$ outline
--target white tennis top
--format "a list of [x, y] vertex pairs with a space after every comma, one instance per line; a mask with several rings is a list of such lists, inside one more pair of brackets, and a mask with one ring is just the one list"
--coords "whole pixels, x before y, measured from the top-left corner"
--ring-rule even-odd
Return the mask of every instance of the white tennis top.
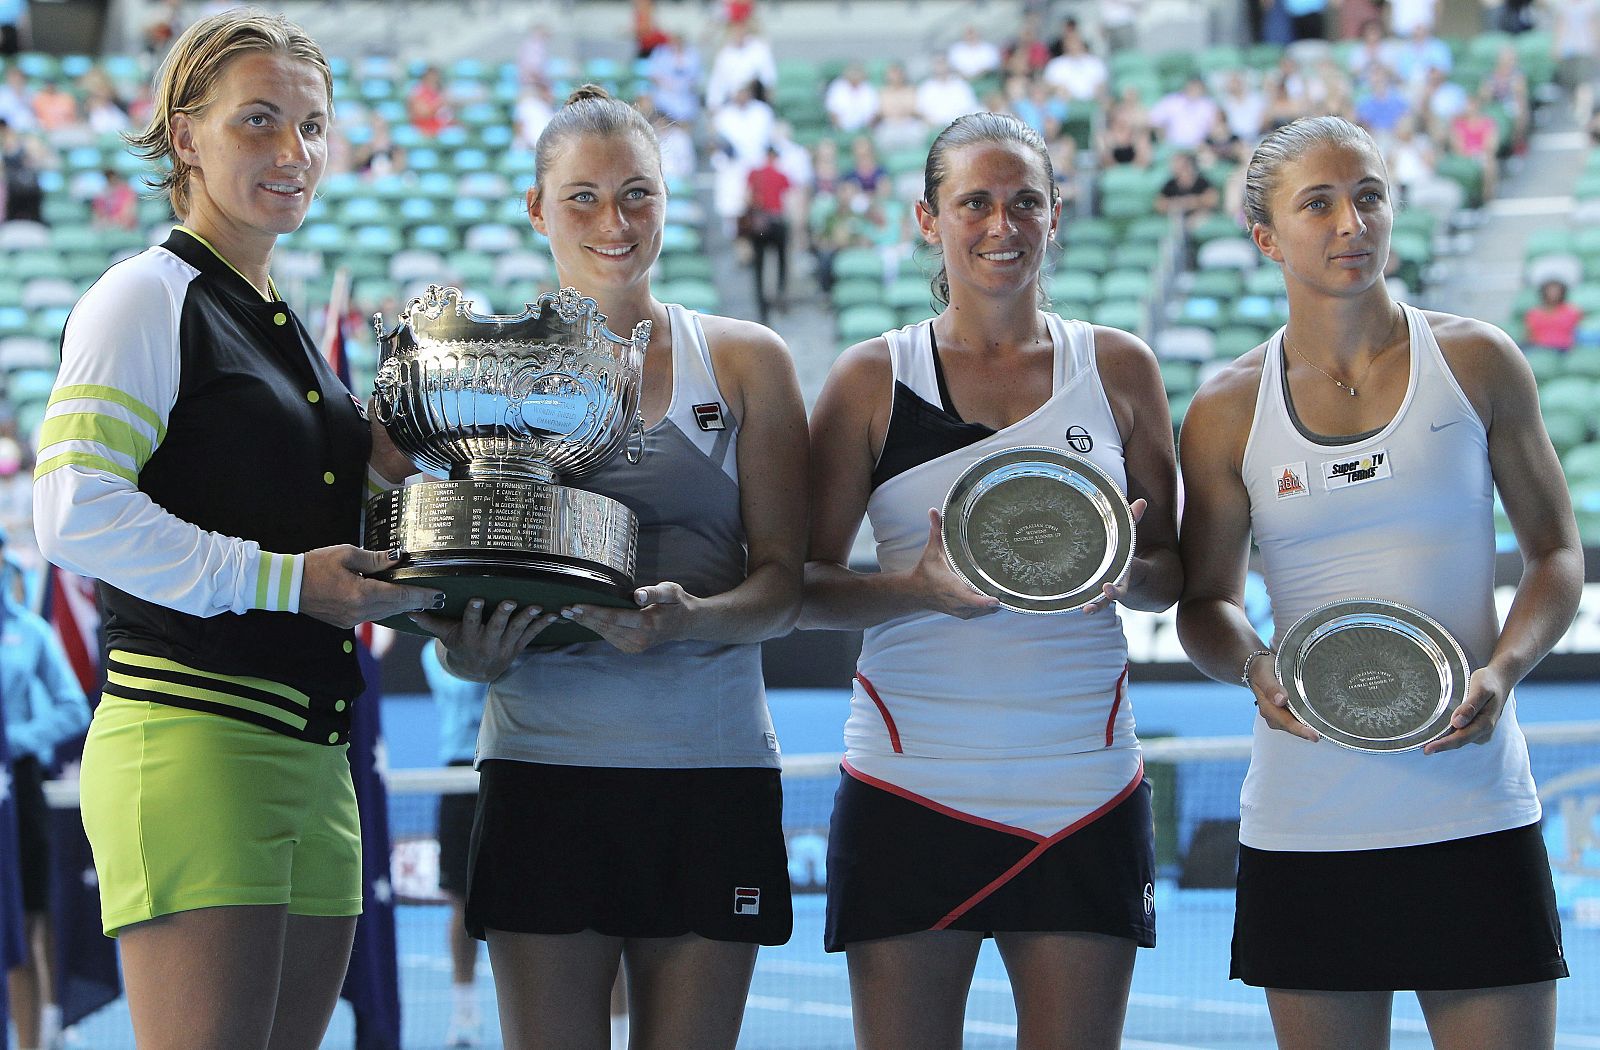
[[[1410, 384], [1396, 416], [1380, 431], [1340, 444], [1308, 434], [1290, 416], [1283, 377], [1282, 330], [1270, 340], [1242, 469], [1278, 638], [1303, 614], [1334, 600], [1376, 598], [1409, 605], [1439, 621], [1460, 643], [1473, 669], [1486, 663], [1499, 633], [1493, 598], [1494, 546], [1491, 479], [1487, 431], [1451, 373], [1430, 327], [1414, 308], [1403, 307], [1410, 325]], [[1252, 758], [1241, 798], [1241, 843], [1267, 850], [1355, 850], [1423, 844], [1520, 827], [1538, 820], [1541, 813], [1514, 698], [1509, 699], [1491, 741], [1438, 754], [1356, 752], [1326, 741], [1308, 742], [1255, 721]]]

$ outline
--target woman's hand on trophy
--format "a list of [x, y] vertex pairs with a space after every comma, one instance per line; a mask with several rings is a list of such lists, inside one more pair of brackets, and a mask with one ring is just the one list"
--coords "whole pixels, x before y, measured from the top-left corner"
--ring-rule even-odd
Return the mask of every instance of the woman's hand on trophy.
[[1290, 734], [1312, 742], [1318, 741], [1320, 737], [1316, 730], [1299, 720], [1288, 706], [1288, 697], [1276, 675], [1276, 656], [1269, 650], [1262, 650], [1261, 655], [1250, 658], [1248, 683], [1258, 713], [1270, 728]]
[[443, 608], [445, 595], [430, 588], [402, 586], [366, 577], [391, 567], [397, 555], [386, 552], [368, 550], [351, 545], [337, 545], [310, 551], [304, 555], [299, 607], [300, 612], [336, 626], [350, 628], [362, 623], [432, 608]]
[[[1082, 607], [1083, 614], [1091, 615], [1099, 612], [1115, 603], [1123, 600], [1132, 588], [1131, 578], [1135, 570], [1139, 565], [1139, 559], [1135, 557], [1130, 559], [1127, 567], [1117, 581], [1104, 584], [1102, 594]], [[1135, 526], [1141, 520], [1148, 504], [1144, 498], [1137, 498], [1130, 505], [1130, 514]]]
[[922, 607], [963, 619], [970, 619], [1000, 611], [999, 599], [978, 591], [954, 571], [944, 551], [941, 513], [936, 509], [929, 509], [930, 527], [928, 541], [918, 563], [910, 570], [909, 581]]
[[376, 397], [369, 400], [366, 415], [369, 422], [372, 449], [369, 462], [372, 468], [393, 484], [399, 484], [413, 474], [417, 473], [417, 468], [412, 460], [396, 446], [386, 427], [378, 421], [376, 409]]
[[620, 650], [629, 653], [642, 652], [664, 642], [693, 636], [689, 628], [699, 599], [673, 581], [637, 588], [633, 596], [640, 608], [634, 609], [579, 604], [562, 609], [562, 616], [590, 630]]
[[484, 599], [473, 599], [467, 603], [460, 621], [427, 613], [418, 613], [412, 616], [414, 622], [437, 637], [445, 648], [445, 667], [457, 677], [478, 682], [493, 682], [505, 673], [517, 656], [544, 630], [559, 617], [553, 613], [544, 613], [539, 606], [529, 605], [519, 609], [513, 601], [500, 602], [486, 618]]

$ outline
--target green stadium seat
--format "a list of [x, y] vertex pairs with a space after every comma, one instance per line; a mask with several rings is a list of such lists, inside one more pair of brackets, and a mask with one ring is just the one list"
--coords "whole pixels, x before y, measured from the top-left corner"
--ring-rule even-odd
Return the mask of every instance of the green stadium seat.
[[1084, 245], [1094, 245], [1107, 248], [1119, 238], [1119, 232], [1116, 225], [1104, 219], [1089, 217], [1073, 217], [1062, 222], [1059, 238], [1069, 249]]
[[837, 320], [837, 336], [842, 347], [872, 338], [900, 326], [901, 322], [894, 310], [886, 306], [871, 304], [859, 304], [840, 310]]
[[1537, 381], [1541, 386], [1565, 373], [1566, 365], [1566, 354], [1555, 350], [1540, 348], [1529, 348], [1523, 351]]
[[1580, 483], [1590, 487], [1600, 487], [1600, 442], [1589, 441], [1571, 448], [1562, 456], [1562, 468], [1570, 486], [1577, 487]]
[[1101, 281], [1100, 288], [1102, 297], [1110, 299], [1121, 299], [1144, 300], [1149, 298], [1153, 290], [1154, 276], [1150, 271], [1138, 269], [1118, 269], [1105, 274]]
[[1174, 394], [1191, 394], [1196, 390], [1198, 366], [1194, 361], [1178, 360], [1170, 360], [1159, 363], [1164, 386], [1170, 399]]
[[842, 310], [861, 305], [886, 305], [886, 289], [881, 280], [864, 278], [841, 278], [837, 274], [830, 296], [831, 303], [836, 310]]
[[1132, 241], [1119, 245], [1113, 250], [1110, 264], [1113, 269], [1135, 269], [1153, 271], [1159, 267], [1164, 257], [1165, 249], [1158, 243]]
[[851, 278], [869, 278], [882, 283], [884, 272], [884, 263], [881, 255], [876, 249], [866, 248], [843, 249], [833, 259], [833, 270], [835, 278], [839, 280]]
[[1049, 296], [1054, 300], [1065, 300], [1089, 303], [1097, 302], [1101, 297], [1100, 279], [1094, 274], [1075, 270], [1062, 270], [1055, 273], [1049, 277], [1047, 286]]
[[884, 302], [900, 311], [918, 310], [924, 317], [929, 315], [933, 309], [932, 293], [928, 282], [919, 276], [901, 276], [891, 282], [885, 290], [883, 297]]
[[1238, 270], [1228, 269], [1214, 269], [1193, 272], [1188, 293], [1197, 296], [1206, 296], [1222, 300], [1231, 300], [1241, 295], [1244, 287], [1243, 277]]
[[1097, 273], [1108, 271], [1111, 267], [1111, 250], [1105, 245], [1094, 243], [1078, 243], [1069, 245], [1065, 248], [1057, 269], [1070, 269], [1084, 272]]
[[1570, 450], [1590, 440], [1592, 436], [1587, 410], [1575, 410], [1567, 407], [1557, 408], [1546, 406], [1543, 412], [1545, 425], [1552, 444], [1559, 455], [1564, 455]]
[[1146, 327], [1146, 308], [1142, 303], [1132, 300], [1105, 300], [1096, 306], [1093, 318], [1094, 323], [1123, 330], [1142, 335]]
[[1564, 363], [1564, 374], [1585, 377], [1592, 380], [1600, 380], [1600, 346], [1577, 346], [1567, 354]]

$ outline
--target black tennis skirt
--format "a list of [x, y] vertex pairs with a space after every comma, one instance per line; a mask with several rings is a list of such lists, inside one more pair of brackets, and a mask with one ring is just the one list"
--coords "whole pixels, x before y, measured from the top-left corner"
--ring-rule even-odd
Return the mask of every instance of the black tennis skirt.
[[787, 942], [792, 930], [792, 908], [783, 828], [780, 772], [761, 768], [673, 769], [600, 768], [492, 760], [482, 762], [465, 917], [468, 931], [482, 939], [486, 930], [565, 935], [587, 930], [618, 937], [676, 937], [691, 933], [713, 940], [775, 945]]
[[1147, 948], [1155, 944], [1153, 828], [1150, 785], [1144, 781], [1091, 822], [1056, 838], [1042, 839], [962, 819], [861, 780], [842, 772], [829, 834], [825, 949], [836, 952], [855, 942], [939, 929], [981, 932], [1090, 932], [1130, 939]]
[[1554, 886], [1539, 823], [1521, 828], [1420, 846], [1358, 851], [1318, 852], [1264, 851], [1241, 845], [1230, 977], [1265, 988], [1340, 991], [1457, 990], [1535, 983], [1567, 977]]

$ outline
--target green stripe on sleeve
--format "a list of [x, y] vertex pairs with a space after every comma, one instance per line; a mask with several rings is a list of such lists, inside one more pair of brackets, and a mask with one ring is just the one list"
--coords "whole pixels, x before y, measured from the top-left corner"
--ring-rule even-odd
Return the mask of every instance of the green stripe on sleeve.
[[134, 677], [111, 669], [107, 674], [107, 682], [131, 689], [137, 689], [207, 701], [221, 705], [254, 712], [302, 731], [308, 723], [308, 719], [255, 700], [226, 693], [158, 679]]
[[34, 476], [36, 482], [55, 470], [71, 465], [82, 466], [112, 474], [125, 480], [132, 484], [137, 484], [138, 476], [136, 472], [107, 458], [86, 452], [67, 452], [42, 461], [36, 466]]
[[120, 418], [94, 412], [70, 412], [47, 417], [40, 428], [39, 447], [44, 448], [59, 442], [78, 441], [98, 444], [133, 459], [137, 471], [147, 463], [153, 451], [151, 440], [140, 429]]
[[166, 671], [202, 677], [277, 695], [300, 706], [309, 707], [310, 701], [308, 694], [283, 684], [271, 680], [247, 676], [237, 676], [197, 669], [166, 658], [116, 649], [112, 649], [110, 655], [116, 662], [157, 671]]
[[92, 399], [120, 405], [147, 422], [156, 433], [156, 440], [159, 445], [166, 435], [166, 428], [155, 411], [124, 392], [109, 386], [86, 384], [59, 387], [52, 392], [47, 407], [72, 399]]
[[274, 592], [273, 611], [287, 611], [289, 606], [289, 600], [293, 575], [293, 561], [289, 556], [279, 555], [272, 555], [277, 565], [277, 585]]
[[268, 609], [268, 595], [273, 563], [271, 555], [264, 551], [259, 554], [255, 597], [253, 605], [258, 609]]

